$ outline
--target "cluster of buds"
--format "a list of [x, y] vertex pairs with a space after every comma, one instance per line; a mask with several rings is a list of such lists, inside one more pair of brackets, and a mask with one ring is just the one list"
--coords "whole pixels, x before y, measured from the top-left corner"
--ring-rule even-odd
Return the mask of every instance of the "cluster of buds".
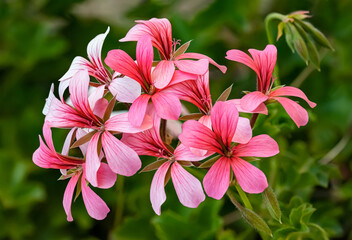
[[268, 33], [268, 37], [271, 38], [270, 22], [274, 20], [280, 21], [277, 27], [277, 36], [276, 41], [278, 41], [284, 32], [287, 45], [289, 46], [293, 53], [296, 51], [299, 55], [305, 62], [308, 66], [309, 61], [314, 65], [316, 69], [320, 70], [320, 61], [321, 61], [319, 52], [316, 47], [319, 45], [334, 51], [333, 47], [323, 33], [313, 26], [310, 22], [306, 21], [310, 16], [308, 11], [296, 11], [287, 15], [283, 15], [278, 13], [272, 13], [267, 16], [266, 21], [267, 29]]
[[[311, 108], [315, 106], [300, 89], [292, 87], [284, 87], [272, 88], [274, 80], [273, 72], [276, 62], [276, 47], [270, 44], [262, 51], [250, 49], [250, 56], [240, 50], [228, 50], [226, 58], [246, 65], [257, 73], [257, 91], [249, 93], [240, 99], [227, 99], [231, 89], [226, 89], [213, 106], [209, 85], [209, 63], [225, 73], [227, 69], [203, 54], [186, 52], [191, 42], [187, 42], [178, 48], [179, 42], [172, 39], [171, 23], [166, 19], [153, 19], [138, 22], [121, 41], [137, 41], [136, 52], [136, 61], [125, 52], [119, 49], [109, 51], [103, 63], [101, 56], [102, 45], [110, 29], [93, 39], [87, 46], [88, 58], [76, 57], [68, 71], [59, 81], [59, 98], [55, 98], [53, 85], [43, 111], [46, 116], [43, 128], [44, 142], [39, 135], [40, 145], [33, 155], [33, 162], [40, 167], [59, 169], [62, 175], [59, 180], [69, 179], [64, 195], [63, 204], [68, 221], [72, 221], [71, 206], [75, 188], [77, 198], [81, 193], [88, 213], [92, 218], [100, 220], [106, 218], [109, 208], [105, 203], [89, 186], [100, 188], [109, 188], [114, 185], [118, 175], [132, 176], [142, 168], [141, 155], [155, 156], [155, 161], [143, 168], [142, 173], [156, 170], [151, 184], [150, 197], [152, 207], [157, 214], [161, 214], [161, 205], [167, 200], [164, 188], [171, 178], [179, 200], [185, 207], [196, 208], [207, 196], [220, 200], [230, 187], [234, 184], [245, 192], [253, 194], [262, 192], [269, 186], [265, 174], [248, 161], [254, 157], [270, 157], [279, 153], [279, 147], [276, 141], [266, 134], [252, 136], [252, 128], [255, 121], [239, 116], [240, 112], [252, 113], [254, 117], [260, 114], [268, 114], [267, 104], [277, 102], [281, 104], [298, 127], [306, 125], [308, 121], [308, 115], [306, 110], [287, 96], [299, 97], [305, 100]], [[52, 128], [70, 129], [61, 152], [57, 152], [52, 141]], [[181, 117], [182, 105], [180, 100], [193, 103], [200, 111]], [[209, 169], [203, 180], [203, 184], [186, 170], [189, 167]], [[182, 132], [173, 134], [173, 140], [169, 131], [177, 132], [168, 124], [168, 120], [177, 120], [182, 127]], [[118, 102], [128, 105], [128, 110], [118, 111]], [[161, 59], [154, 60], [154, 47], [159, 53]], [[68, 87], [70, 98], [63, 97]], [[77, 148], [80, 154], [77, 158]], [[198, 162], [207, 159], [204, 163]]]

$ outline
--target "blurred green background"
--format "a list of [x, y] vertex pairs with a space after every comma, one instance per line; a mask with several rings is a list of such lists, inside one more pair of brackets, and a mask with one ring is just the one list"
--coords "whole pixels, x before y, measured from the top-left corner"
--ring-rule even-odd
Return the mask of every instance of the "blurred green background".
[[[255, 90], [255, 73], [241, 64], [228, 61], [224, 58], [227, 50], [237, 48], [245, 51], [249, 48], [264, 49], [267, 43], [264, 25], [265, 16], [271, 12], [288, 13], [298, 10], [309, 10], [313, 17], [309, 20], [329, 38], [335, 49], [335, 53], [319, 49], [324, 56], [321, 65], [321, 73], [306, 66], [298, 55], [292, 53], [282, 37], [277, 43], [281, 83], [298, 85], [318, 106], [312, 110], [302, 101], [302, 105], [309, 110], [310, 120], [307, 126], [298, 129], [279, 105], [270, 106], [271, 115], [258, 119], [255, 134], [268, 133], [280, 143], [280, 154], [275, 157], [261, 160], [260, 165], [277, 195], [283, 214], [283, 225], [272, 219], [264, 206], [261, 195], [249, 195], [254, 208], [269, 224], [276, 239], [335, 239], [352, 239], [352, 145], [350, 140], [352, 132], [352, 0], [314, 0], [298, 1], [264, 0], [243, 1], [239, 0], [168, 0], [143, 1], [139, 0], [51, 0], [0, 0], [0, 102], [1, 106], [0, 129], [0, 239], [217, 239], [260, 239], [259, 235], [243, 220], [238, 212], [226, 197], [219, 201], [208, 198], [196, 209], [189, 209], [180, 204], [171, 183], [166, 186], [167, 198], [160, 217], [153, 212], [149, 199], [149, 189], [153, 172], [140, 174], [130, 178], [118, 177], [116, 187], [103, 191], [94, 189], [107, 203], [111, 211], [104, 221], [95, 221], [88, 216], [81, 197], [72, 205], [74, 222], [68, 224], [62, 205], [62, 198], [67, 181], [57, 181], [60, 175], [59, 171], [42, 169], [33, 164], [31, 158], [32, 154], [39, 145], [38, 136], [41, 132], [44, 117], [41, 112], [52, 81], [58, 86], [57, 80], [66, 72], [75, 56], [86, 56], [86, 48], [89, 41], [98, 34], [105, 32], [109, 25], [111, 29], [103, 48], [103, 59], [109, 49], [120, 48], [135, 56], [135, 43], [122, 43], [118, 42], [134, 24], [134, 20], [166, 17], [172, 22], [174, 37], [183, 41], [193, 40], [189, 51], [203, 53], [229, 68], [225, 75], [211, 66], [211, 90], [214, 100], [233, 82], [232, 98], [240, 98], [243, 90]], [[54, 140], [57, 150], [61, 148], [66, 131], [54, 131]], [[201, 180], [205, 171], [189, 170]], [[144, 162], [152, 161], [144, 158]]]

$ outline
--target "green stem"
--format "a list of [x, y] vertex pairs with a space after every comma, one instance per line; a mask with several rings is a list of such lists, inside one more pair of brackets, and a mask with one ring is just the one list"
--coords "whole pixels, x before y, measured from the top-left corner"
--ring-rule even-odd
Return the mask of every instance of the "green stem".
[[247, 209], [253, 210], [253, 208], [246, 194], [245, 193], [238, 184], [235, 184], [236, 189], [238, 192], [244, 204]]

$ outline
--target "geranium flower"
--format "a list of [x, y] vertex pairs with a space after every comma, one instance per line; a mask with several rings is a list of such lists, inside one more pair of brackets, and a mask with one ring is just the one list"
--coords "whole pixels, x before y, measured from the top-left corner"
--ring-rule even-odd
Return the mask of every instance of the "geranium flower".
[[[56, 152], [53, 144], [50, 123], [45, 122], [43, 128], [43, 134], [45, 141], [45, 143], [39, 135], [40, 147], [33, 153], [33, 162], [40, 167], [45, 168], [49, 168], [65, 170], [65, 175], [63, 175], [61, 179], [66, 179], [70, 178], [64, 193], [63, 202], [64, 209], [67, 215], [67, 221], [73, 221], [71, 210], [72, 199], [75, 187], [79, 181], [81, 191], [85, 206], [89, 215], [94, 219], [101, 220], [105, 218], [110, 210], [104, 201], [95, 193], [91, 190], [87, 183], [86, 174], [86, 162], [82, 159], [68, 156], [68, 154], [67, 143], [71, 142], [71, 139], [75, 130], [70, 131], [64, 145], [63, 152], [67, 153], [67, 154], [60, 154]], [[102, 162], [97, 172], [97, 182], [96, 187], [105, 189], [113, 186], [116, 180], [116, 174], [111, 171], [107, 164], [103, 163]], [[84, 156], [86, 154], [85, 149], [83, 146], [81, 149]]]
[[253, 111], [264, 103], [267, 104], [273, 101], [276, 101], [280, 103], [298, 127], [306, 125], [308, 122], [308, 114], [305, 109], [295, 102], [283, 96], [292, 96], [302, 98], [308, 103], [310, 107], [314, 108], [316, 104], [308, 100], [307, 96], [298, 88], [288, 86], [272, 89], [274, 79], [272, 76], [276, 62], [277, 54], [277, 48], [273, 45], [269, 45], [262, 51], [251, 49], [248, 50], [253, 58], [239, 50], [228, 50], [226, 58], [230, 60], [242, 63], [246, 65], [256, 72], [257, 76], [257, 91], [255, 91], [245, 95], [241, 100], [241, 107], [247, 111]]
[[124, 38], [120, 39], [121, 42], [130, 41], [139, 41], [143, 36], [147, 35], [151, 37], [153, 46], [157, 48], [160, 54], [162, 60], [157, 64], [155, 71], [164, 74], [158, 74], [156, 84], [156, 88], [164, 88], [171, 80], [176, 67], [180, 70], [184, 72], [199, 75], [203, 75], [208, 69], [208, 62], [191, 60], [189, 59], [205, 59], [225, 73], [227, 68], [224, 66], [218, 64], [210, 58], [202, 54], [196, 53], [185, 53], [188, 47], [189, 43], [185, 44], [176, 50], [176, 48], [179, 43], [178, 41], [172, 40], [172, 28], [168, 19], [164, 18], [161, 19], [153, 18], [147, 21], [141, 20], [136, 21], [138, 24], [131, 28]]
[[166, 198], [164, 187], [168, 180], [167, 176], [171, 177], [175, 189], [180, 202], [185, 206], [192, 208], [196, 208], [205, 198], [200, 181], [185, 170], [181, 165], [188, 166], [193, 165], [188, 161], [198, 161], [203, 159], [208, 156], [199, 157], [193, 154], [188, 148], [181, 144], [174, 150], [170, 146], [166, 147], [160, 136], [160, 118], [155, 114], [153, 128], [143, 132], [132, 134], [123, 134], [122, 142], [123, 142], [134, 150], [140, 155], [145, 155], [157, 157], [157, 161], [151, 164], [154, 167], [146, 166], [151, 170], [157, 169], [152, 181], [150, 192], [150, 199], [154, 210], [159, 216], [161, 211], [161, 205], [165, 202]]
[[263, 172], [240, 157], [268, 157], [276, 155], [279, 151], [278, 143], [267, 135], [261, 135], [253, 137], [245, 144], [232, 145], [232, 142], [237, 129], [239, 115], [235, 105], [229, 102], [223, 102], [219, 101], [213, 107], [211, 113], [211, 120], [212, 130], [197, 121], [191, 120], [185, 122], [182, 127], [183, 130], [179, 137], [180, 141], [186, 146], [206, 150], [220, 154], [221, 156], [212, 166], [204, 178], [203, 183], [204, 188], [208, 196], [218, 199], [222, 198], [229, 186], [230, 180], [230, 168], [232, 168], [237, 181], [244, 191], [250, 193], [261, 193], [268, 185], [266, 178]]
[[90, 41], [87, 48], [88, 60], [84, 58], [79, 56], [75, 57], [68, 71], [59, 79], [60, 83], [59, 88], [59, 94], [61, 101], [64, 101], [63, 96], [65, 91], [68, 87], [73, 76], [79, 71], [83, 70], [87, 70], [90, 76], [94, 76], [99, 83], [89, 83], [94, 86], [102, 86], [107, 89], [115, 96], [118, 101], [123, 102], [132, 103], [141, 93], [141, 88], [139, 84], [135, 81], [127, 77], [121, 78], [118, 72], [110, 73], [110, 71], [106, 69], [102, 62], [101, 57], [101, 53], [103, 44], [106, 37], [110, 30], [109, 26], [107, 30], [104, 34], [100, 34]]
[[[166, 85], [161, 88], [157, 81], [161, 81], [159, 75], [167, 75], [169, 72], [155, 70], [152, 73], [153, 53], [151, 38], [147, 35], [142, 36], [137, 43], [136, 55], [137, 63], [125, 52], [121, 50], [110, 50], [105, 60], [106, 64], [116, 71], [117, 71], [137, 81], [142, 87], [145, 94], [143, 94], [134, 101], [130, 109], [129, 120], [135, 126], [140, 126], [144, 118], [149, 101], [151, 101], [159, 117], [166, 119], [172, 119], [177, 120], [181, 113], [181, 105], [180, 101], [171, 88], [169, 87], [183, 81], [197, 78], [196, 75], [184, 73], [180, 71], [176, 71], [172, 73], [172, 80]], [[199, 60], [207, 63], [207, 60]]]
[[46, 119], [52, 127], [61, 128], [83, 128], [91, 130], [81, 141], [82, 143], [89, 142], [86, 157], [86, 176], [88, 180], [93, 186], [97, 186], [97, 172], [101, 163], [98, 154], [102, 147], [109, 166], [113, 172], [126, 176], [130, 176], [136, 173], [141, 166], [141, 162], [136, 152], [117, 139], [113, 134], [125, 132], [132, 133], [143, 131], [153, 126], [150, 117], [146, 116], [140, 127], [136, 127], [131, 125], [128, 120], [129, 113], [120, 114], [110, 118], [111, 112], [115, 103], [115, 98], [110, 103], [103, 97], [104, 91], [101, 87], [99, 91], [96, 91], [88, 97], [89, 77], [87, 70], [76, 72], [69, 85], [70, 96], [73, 107], [60, 101], [51, 94], [52, 96], [47, 104], [49, 107]]

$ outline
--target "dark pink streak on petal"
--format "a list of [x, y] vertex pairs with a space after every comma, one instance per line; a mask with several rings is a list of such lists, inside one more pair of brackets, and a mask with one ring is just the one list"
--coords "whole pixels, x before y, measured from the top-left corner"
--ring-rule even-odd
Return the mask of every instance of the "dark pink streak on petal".
[[84, 202], [86, 208], [89, 215], [93, 218], [97, 220], [103, 220], [107, 215], [110, 210], [104, 201], [95, 193], [87, 186], [86, 180], [82, 177], [81, 182], [82, 195]]
[[258, 91], [255, 91], [248, 94], [247, 94], [243, 97], [242, 97], [240, 102], [243, 109], [247, 111], [252, 112], [256, 109], [264, 102], [268, 99], [268, 96], [264, 95], [263, 93]]
[[151, 71], [153, 59], [153, 49], [150, 36], [146, 35], [140, 38], [137, 43], [136, 56], [137, 63], [139, 70], [142, 74], [143, 80], [145, 80], [146, 81], [148, 85], [152, 84], [151, 75]]
[[225, 157], [221, 157], [220, 159], [216, 161], [205, 176], [203, 180], [203, 183], [204, 189], [208, 196], [219, 200], [223, 197], [227, 190], [229, 186], [230, 178], [230, 159], [229, 159]]
[[143, 123], [147, 108], [149, 100], [151, 97], [151, 96], [147, 94], [143, 94], [140, 96], [134, 101], [129, 110], [128, 118], [132, 125], [135, 126], [139, 127]]
[[150, 194], [150, 198], [152, 205], [152, 207], [156, 214], [160, 215], [161, 211], [161, 205], [165, 202], [166, 198], [166, 196], [164, 188], [165, 177], [170, 165], [170, 164], [169, 160], [160, 166], [154, 175], [151, 185]]
[[243, 191], [254, 194], [263, 192], [268, 186], [267, 180], [265, 174], [260, 170], [251, 164], [246, 161], [239, 158], [235, 158], [231, 159], [231, 165], [237, 180]]
[[298, 126], [296, 127], [304, 126], [308, 123], [309, 117], [307, 111], [297, 103], [294, 101], [284, 97], [273, 97], [273, 99], [276, 99], [284, 108], [291, 118], [295, 123]]
[[184, 206], [192, 208], [196, 208], [201, 202], [205, 200], [205, 196], [203, 192], [202, 186], [199, 180], [193, 176], [188, 172], [176, 161], [172, 164], [171, 169], [171, 175], [172, 181], [176, 191], [178, 197], [180, 201]]
[[240, 144], [235, 147], [234, 155], [241, 157], [270, 157], [275, 155], [279, 153], [279, 147], [276, 141], [269, 136], [269, 135], [264, 134], [253, 137], [247, 144]]
[[234, 104], [228, 102], [224, 102], [218, 101], [214, 106], [211, 111], [211, 117], [212, 127], [214, 132], [217, 136], [225, 145], [225, 147], [226, 147], [230, 148], [233, 137], [234, 137], [237, 126], [239, 115], [239, 114]]
[[110, 168], [114, 172], [124, 176], [131, 176], [135, 174], [139, 170], [141, 166], [141, 161], [136, 152], [115, 137], [109, 132], [105, 131], [102, 135], [102, 144], [105, 155]]
[[294, 87], [286, 86], [287, 87], [282, 87], [273, 91], [270, 93], [270, 97], [285, 96], [291, 96], [298, 97], [303, 99], [308, 103], [311, 108], [314, 108], [316, 105], [316, 103], [310, 101], [304, 93], [304, 92], [299, 89]]
[[80, 176], [80, 174], [77, 174], [73, 175], [68, 183], [64, 193], [63, 202], [64, 209], [67, 216], [67, 221], [73, 221], [71, 210], [72, 199], [75, 187]]
[[185, 122], [182, 126], [182, 132], [179, 136], [180, 141], [186, 146], [189, 147], [201, 149], [206, 150], [213, 152], [217, 152], [221, 154], [223, 153], [221, 146], [216, 139], [216, 134], [209, 129], [209, 128], [198, 122], [194, 120], [190, 120]]

